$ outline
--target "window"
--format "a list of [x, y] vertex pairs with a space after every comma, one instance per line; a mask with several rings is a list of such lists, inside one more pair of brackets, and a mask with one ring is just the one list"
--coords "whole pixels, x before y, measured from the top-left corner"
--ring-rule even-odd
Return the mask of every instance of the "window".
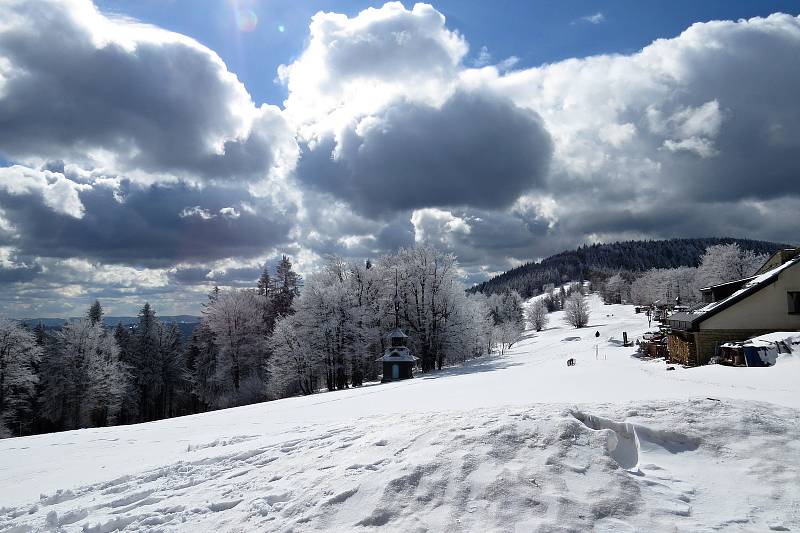
[[800, 314], [800, 291], [787, 291], [788, 309], [788, 313], [793, 314]]

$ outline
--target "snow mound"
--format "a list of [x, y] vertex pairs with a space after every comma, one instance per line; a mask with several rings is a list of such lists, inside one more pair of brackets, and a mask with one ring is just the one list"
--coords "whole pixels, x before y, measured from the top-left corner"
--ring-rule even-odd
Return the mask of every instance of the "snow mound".
[[659, 448], [672, 454], [696, 450], [700, 444], [700, 439], [675, 432], [653, 429], [641, 425], [625, 422], [617, 422], [593, 415], [578, 411], [573, 413], [575, 417], [590, 429], [605, 432], [608, 439], [606, 447], [610, 455], [622, 468], [639, 471], [638, 466], [644, 449], [650, 454], [655, 453]]

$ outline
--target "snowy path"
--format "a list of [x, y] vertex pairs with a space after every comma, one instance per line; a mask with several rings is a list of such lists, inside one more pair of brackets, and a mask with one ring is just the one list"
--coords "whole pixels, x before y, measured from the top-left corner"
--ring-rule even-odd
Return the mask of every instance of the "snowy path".
[[[800, 527], [800, 362], [789, 360], [767, 369], [701, 368], [666, 372], [664, 363], [632, 359], [633, 349], [619, 346], [623, 330], [633, 339], [646, 329], [646, 319], [625, 306], [603, 306], [593, 298], [593, 326], [579, 331], [565, 327], [554, 313], [551, 328], [522, 341], [508, 354], [410, 381], [292, 399], [135, 426], [85, 430], [0, 441], [0, 531], [36, 531], [58, 526], [75, 531], [216, 530], [228, 531], [347, 530], [380, 526], [394, 530], [476, 530], [527, 531], [542, 527], [612, 530], [762, 530]], [[601, 331], [599, 361], [594, 353], [594, 331]], [[578, 359], [575, 368], [564, 365], [567, 357]]]

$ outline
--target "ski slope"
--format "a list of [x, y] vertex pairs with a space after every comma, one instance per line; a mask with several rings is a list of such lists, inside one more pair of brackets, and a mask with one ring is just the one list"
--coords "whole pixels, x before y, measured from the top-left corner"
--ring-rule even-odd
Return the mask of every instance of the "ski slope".
[[[593, 295], [591, 326], [577, 331], [564, 324], [562, 313], [553, 313], [547, 331], [530, 332], [503, 357], [488, 357], [460, 367], [406, 381], [279, 401], [132, 426], [91, 429], [0, 441], [0, 531], [270, 531], [345, 531], [378, 529], [396, 531], [507, 531], [562, 530], [640, 531], [795, 530], [800, 527], [800, 356], [782, 356], [775, 367], [742, 369], [715, 366], [667, 371], [664, 362], [633, 358], [634, 349], [620, 346], [623, 331], [633, 340], [647, 329], [646, 316], [634, 314], [632, 306], [604, 305]], [[569, 356], [578, 360], [575, 367], [565, 366]]]

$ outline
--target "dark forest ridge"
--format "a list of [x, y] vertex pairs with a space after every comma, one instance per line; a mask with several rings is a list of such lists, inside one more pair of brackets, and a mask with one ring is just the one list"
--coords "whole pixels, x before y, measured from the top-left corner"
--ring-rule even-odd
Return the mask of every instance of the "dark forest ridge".
[[517, 290], [523, 297], [530, 297], [541, 292], [544, 285], [551, 283], [556, 284], [588, 278], [592, 272], [608, 273], [623, 270], [640, 272], [655, 268], [674, 268], [682, 266], [695, 267], [699, 265], [700, 259], [706, 248], [713, 245], [737, 243], [742, 249], [750, 250], [758, 254], [770, 254], [788, 245], [773, 242], [725, 237], [704, 238], [678, 238], [663, 240], [645, 240], [586, 245], [548, 257], [539, 262], [528, 262], [472, 287], [469, 292], [498, 293], [508, 288]]
[[[32, 327], [41, 324], [46, 328], [60, 328], [65, 322], [86, 317], [80, 316], [65, 318], [52, 317], [44, 318], [26, 318], [19, 320], [24, 324]], [[120, 323], [124, 326], [128, 326], [137, 323], [138, 317], [133, 316], [107, 316], [102, 319], [105, 326], [109, 327], [113, 327]], [[191, 315], [177, 315], [173, 316], [161, 316], [157, 317], [163, 322], [168, 323], [183, 323], [194, 324], [200, 322], [200, 317]]]

